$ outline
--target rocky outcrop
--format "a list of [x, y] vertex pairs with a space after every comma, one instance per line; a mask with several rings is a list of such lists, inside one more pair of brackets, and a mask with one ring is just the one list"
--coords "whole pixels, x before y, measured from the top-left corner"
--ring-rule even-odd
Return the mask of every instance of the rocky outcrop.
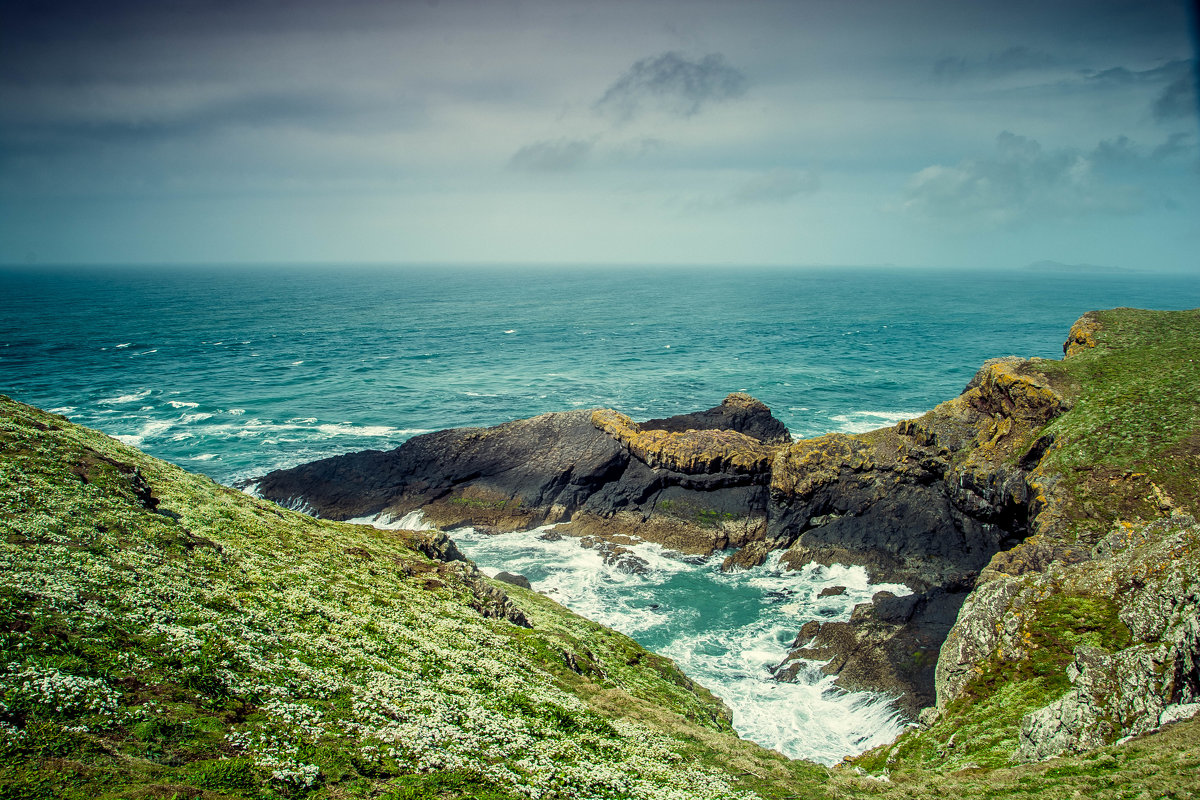
[[1027, 538], [1040, 498], [1030, 478], [1049, 446], [1036, 432], [1068, 407], [1065, 400], [1036, 370], [1037, 362], [1007, 357], [986, 363], [960, 396], [919, 417], [867, 435], [834, 434], [795, 443], [775, 458], [771, 484], [772, 503], [765, 542], [751, 545], [729, 559], [742, 565], [758, 562], [772, 549], [785, 548], [780, 562], [798, 569], [809, 562], [855, 564], [866, 567], [872, 580], [905, 583], [915, 594], [903, 598], [883, 597], [857, 608], [849, 622], [816, 622], [777, 673], [786, 679], [797, 659], [819, 659], [842, 687], [882, 689], [900, 695], [897, 706], [911, 717], [936, 699], [935, 674], [939, 650], [979, 575], [996, 554]]
[[797, 566], [812, 561], [862, 564], [876, 580], [901, 581], [920, 591], [937, 586], [968, 585], [996, 553], [1027, 536], [1034, 494], [1026, 478], [1046, 448], [1033, 440], [1033, 431], [1066, 408], [1062, 398], [1019, 359], [1002, 359], [987, 363], [958, 398], [942, 404], [920, 418], [863, 436], [835, 434], [794, 443], [775, 460], [771, 483], [774, 506], [767, 537], [788, 549], [783, 560]]
[[707, 553], [760, 539], [766, 524], [770, 464], [774, 453], [789, 436], [763, 403], [736, 393], [718, 407], [696, 414], [654, 422], [664, 427], [652, 430], [614, 411], [577, 411], [547, 414], [490, 428], [463, 428], [417, 436], [391, 452], [369, 451], [339, 456], [272, 473], [256, 481], [256, 491], [268, 500], [302, 506], [323, 517], [346, 519], [384, 513], [396, 518], [419, 508], [439, 527], [479, 526], [511, 531], [557, 522], [564, 533], [605, 537], [630, 533], [690, 553]]
[[808, 661], [822, 662], [821, 673], [837, 676], [837, 683], [846, 689], [881, 691], [895, 695], [897, 708], [914, 720], [920, 711], [934, 702], [934, 674], [939, 648], [951, 626], [966, 595], [965, 591], [948, 592], [940, 587], [927, 592], [899, 597], [887, 591], [877, 593], [871, 602], [856, 605], [848, 622], [809, 622], [801, 630], [788, 657], [776, 670], [776, 678], [791, 681], [804, 670], [812, 668]]
[[1078, 641], [1068, 663], [1047, 665], [1050, 680], [1063, 676], [1068, 684], [1061, 697], [1022, 718], [1018, 759], [1039, 760], [1064, 753], [1081, 752], [1154, 729], [1179, 716], [1178, 709], [1200, 702], [1200, 526], [1193, 518], [1183, 515], [1148, 523], [1121, 523], [1093, 549], [1090, 560], [1068, 564], [1057, 562], [1044, 571], [1018, 577], [1004, 575], [981, 586], [971, 598], [943, 652], [937, 675], [938, 706], [942, 708], [970, 690], [972, 680], [983, 670], [995, 673], [1036, 665], [1047, 629], [1066, 641]]
[[769, 407], [746, 393], [732, 393], [726, 397], [722, 404], [706, 411], [680, 415], [668, 418], [647, 420], [640, 426], [646, 430], [660, 430], [672, 433], [701, 430], [726, 430], [744, 434], [754, 440], [760, 441], [769, 445], [790, 443], [792, 438], [785, 425], [771, 415]]

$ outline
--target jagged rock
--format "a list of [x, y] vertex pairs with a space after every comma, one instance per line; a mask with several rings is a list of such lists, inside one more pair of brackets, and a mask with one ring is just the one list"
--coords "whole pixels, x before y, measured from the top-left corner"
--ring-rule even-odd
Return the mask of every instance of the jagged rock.
[[1090, 314], [1086, 314], [1074, 323], [1069, 332], [1067, 340], [1063, 344], [1064, 357], [1070, 357], [1082, 351], [1096, 346], [1095, 336], [1101, 327], [1098, 321]]
[[670, 432], [683, 432], [689, 430], [704, 430], [723, 429], [739, 432], [768, 444], [782, 444], [791, 442], [791, 436], [785, 425], [771, 415], [769, 407], [746, 393], [732, 393], [725, 398], [721, 405], [705, 411], [662, 419], [653, 419], [642, 423], [640, 427], [646, 430], [662, 430]]
[[1170, 702], [1163, 697], [1171, 693], [1167, 684], [1173, 676], [1172, 670], [1163, 671], [1163, 665], [1171, 661], [1168, 646], [1160, 644], [1155, 646], [1144, 645], [1114, 653], [1086, 646], [1077, 647], [1074, 660], [1066, 672], [1074, 685], [1066, 696], [1026, 716], [1022, 719], [1017, 759], [1023, 761], [1038, 760], [1073, 752], [1082, 752], [1108, 744], [1123, 736], [1145, 733], [1158, 727], [1160, 716]]
[[642, 575], [650, 572], [649, 563], [626, 548], [606, 539], [598, 539], [593, 536], [580, 537], [580, 546], [596, 550], [601, 554], [605, 564], [625, 573]]
[[[1121, 522], [1093, 548], [1087, 560], [1054, 561], [1041, 571], [1013, 575], [995, 572], [970, 595], [941, 651], [936, 676], [937, 704], [940, 710], [967, 692], [982, 670], [1014, 670], [1034, 655], [1034, 634], [1050, 625], [1083, 625], [1089, 636], [1107, 645], [1079, 644], [1064, 671], [1072, 686], [1059, 698], [1022, 718], [1018, 760], [1039, 760], [1066, 753], [1081, 752], [1157, 728], [1168, 707], [1200, 701], [1200, 527], [1193, 518], [1181, 515], [1146, 523]], [[1044, 620], [1051, 612], [1068, 618], [1051, 623]]]
[[437, 530], [427, 531], [401, 531], [400, 533], [413, 548], [432, 559], [445, 562], [456, 561], [467, 561], [466, 557], [459, 550], [451, 538], [444, 532]]
[[[439, 527], [486, 526], [500, 530], [526, 529], [543, 524], [568, 522], [558, 533], [581, 535], [599, 527], [608, 533], [629, 531], [689, 553], [711, 553], [714, 549], [743, 545], [760, 536], [765, 524], [771, 445], [725, 425], [778, 438], [786, 431], [761, 403], [736, 394], [716, 408], [688, 418], [686, 431], [647, 430], [615, 412], [578, 411], [549, 414], [485, 429], [463, 428], [416, 436], [391, 452], [368, 451], [331, 458], [272, 473], [257, 480], [257, 492], [269, 500], [299, 502], [323, 517], [342, 519], [386, 512], [395, 518], [419, 508]], [[685, 424], [672, 418], [660, 422], [677, 428]]]
[[844, 586], [834, 586], [832, 587], [826, 587], [819, 593], [818, 597], [839, 596], [846, 594], [848, 588]]
[[837, 676], [837, 683], [845, 689], [856, 690], [866, 689], [890, 692], [897, 696], [896, 706], [909, 718], [915, 719], [921, 709], [934, 703], [934, 670], [939, 646], [944, 639], [966, 594], [936, 589], [926, 594], [915, 594], [898, 597], [889, 592], [878, 592], [870, 602], [856, 605], [849, 622], [809, 622], [802, 628], [787, 659], [774, 670], [775, 678], [792, 681], [804, 667], [804, 660], [824, 661], [821, 672]]
[[495, 575], [495, 579], [502, 582], [528, 589], [532, 589], [531, 583], [528, 578], [523, 575], [519, 574], [510, 573], [506, 571], [501, 571]]
[[470, 562], [453, 562], [442, 566], [439, 570], [448, 575], [451, 574], [469, 588], [471, 594], [467, 601], [469, 605], [485, 617], [503, 619], [522, 627], [528, 628], [533, 627], [520, 608], [516, 606], [504, 591], [484, 580], [483, 574]]

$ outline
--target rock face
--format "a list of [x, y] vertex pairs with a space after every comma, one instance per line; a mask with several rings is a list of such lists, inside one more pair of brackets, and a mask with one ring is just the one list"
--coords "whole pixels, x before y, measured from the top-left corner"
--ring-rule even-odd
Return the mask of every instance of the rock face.
[[[765, 526], [771, 458], [788, 435], [766, 406], [745, 395], [733, 394], [719, 407], [697, 414], [657, 421], [665, 427], [651, 430], [614, 411], [577, 411], [547, 414], [486, 429], [464, 428], [417, 436], [391, 452], [369, 451], [339, 456], [272, 473], [258, 480], [257, 492], [284, 505], [300, 505], [326, 518], [345, 519], [385, 513], [397, 517], [420, 508], [438, 527], [481, 526], [511, 531], [561, 522], [560, 532], [603, 537], [630, 533], [691, 553], [708, 553], [761, 538]], [[770, 442], [756, 438], [752, 432], [770, 437]]]
[[776, 670], [776, 678], [790, 681], [809, 666], [804, 660], [827, 662], [820, 668], [823, 673], [837, 675], [839, 685], [850, 690], [865, 689], [897, 694], [896, 706], [909, 718], [915, 719], [920, 710], [934, 703], [934, 674], [939, 648], [951, 627], [966, 595], [966, 591], [950, 592], [938, 587], [930, 591], [898, 597], [889, 592], [878, 592], [871, 602], [857, 605], [849, 622], [810, 622], [801, 631], [788, 657]]
[[[1066, 564], [1057, 562], [1043, 572], [1017, 576], [1003, 575], [980, 586], [963, 614], [938, 667], [938, 703], [941, 708], [964, 694], [977, 665], [995, 658], [1014, 666], [1032, 658], [1037, 633], [1055, 613], [1069, 618], [1052, 621], [1057, 627], [1082, 634], [1063, 673], [1070, 686], [1060, 698], [1023, 717], [1017, 759], [1034, 760], [1093, 749], [1123, 736], [1145, 733], [1178, 716], [1177, 709], [1200, 702], [1200, 577], [1195, 569], [1200, 558], [1200, 525], [1190, 516], [1181, 515], [1149, 523], [1119, 525], [1095, 547], [1089, 560]], [[990, 630], [980, 630], [982, 620], [991, 617]]]

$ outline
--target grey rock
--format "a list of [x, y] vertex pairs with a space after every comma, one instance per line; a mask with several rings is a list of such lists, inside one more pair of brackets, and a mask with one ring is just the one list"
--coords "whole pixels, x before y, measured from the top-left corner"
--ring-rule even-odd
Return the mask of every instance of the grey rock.
[[529, 580], [525, 575], [510, 573], [506, 571], [501, 571], [494, 576], [496, 580], [526, 589], [533, 589]]

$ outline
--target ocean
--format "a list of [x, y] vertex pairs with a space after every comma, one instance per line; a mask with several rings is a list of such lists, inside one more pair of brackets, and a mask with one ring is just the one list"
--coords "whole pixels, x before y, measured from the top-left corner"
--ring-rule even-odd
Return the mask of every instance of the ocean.
[[[1186, 308], [1200, 306], [1200, 279], [1191, 275], [861, 268], [784, 268], [300, 266], [0, 268], [0, 392], [107, 433], [161, 458], [228, 484], [278, 468], [348, 451], [392, 448], [420, 432], [467, 425], [489, 425], [550, 411], [609, 406], [640, 420], [709, 408], [734, 391], [746, 391], [769, 405], [797, 439], [833, 431], [860, 432], [896, 423], [958, 394], [985, 359], [1008, 355], [1058, 358], [1070, 324], [1087, 310], [1115, 307]], [[740, 733], [789, 755], [831, 762], [895, 736], [901, 726], [881, 696], [841, 694], [814, 668], [805, 684], [783, 688], [766, 673], [807, 619], [843, 619], [875, 590], [860, 572], [838, 567], [787, 573], [769, 564], [745, 573], [721, 575], [714, 561], [689, 560], [645, 544], [642, 553], [655, 567], [644, 577], [615, 572], [573, 542], [545, 543], [531, 533], [492, 538], [466, 533], [455, 539], [486, 570], [522, 571], [539, 590], [675, 659], [686, 672], [727, 700]], [[844, 598], [818, 598], [821, 587], [850, 586]]]

